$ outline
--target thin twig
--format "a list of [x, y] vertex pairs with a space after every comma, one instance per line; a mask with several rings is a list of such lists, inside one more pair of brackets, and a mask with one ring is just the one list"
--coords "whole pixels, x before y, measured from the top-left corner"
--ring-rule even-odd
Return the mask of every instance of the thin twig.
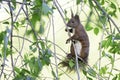
[[[17, 37], [25, 40], [31, 43], [34, 43], [32, 41], [28, 39], [18, 35], [13, 35], [13, 37]], [[53, 44], [61, 50], [66, 54], [67, 54], [60, 46], [56, 44], [51, 41], [47, 41]], [[44, 40], [46, 41], [46, 39], [41, 39]], [[39, 40], [41, 40], [40, 38]]]
[[[54, 55], [56, 67], [56, 80], [58, 80], [58, 67], [56, 55], [56, 49], [55, 45], [53, 45], [54, 49]], [[54, 24], [53, 13], [52, 15], [52, 20], [53, 32], [53, 41], [55, 44], [55, 29]]]
[[110, 19], [108, 19], [109, 24], [110, 28], [110, 29], [111, 35], [113, 31], [112, 30], [112, 26], [110, 22]]
[[75, 56], [76, 62], [76, 70], [78, 78], [78, 80], [80, 80], [80, 76], [79, 69], [78, 58], [77, 53], [78, 55], [77, 50], [77, 46], [76, 46], [72, 43], [74, 48], [75, 54], [76, 58]]
[[[16, 22], [17, 19], [18, 19], [18, 17], [23, 7], [25, 2], [25, 0], [23, 1], [23, 3], [21, 4], [21, 6], [15, 18], [15, 20], [13, 21], [13, 15], [12, 12], [10, 12], [11, 13], [11, 19], [12, 19], [12, 22], [11, 23], [12, 23], [12, 28], [11, 28], [11, 44], [12, 44], [12, 37], [13, 37], [12, 31], [13, 32], [14, 22]], [[12, 70], [15, 77], [14, 66], [15, 66], [12, 61], [12, 63], [13, 70]], [[8, 79], [9, 79], [12, 73], [12, 72], [9, 75]], [[13, 59], [11, 55], [11, 59], [13, 61]], [[12, 45], [11, 45], [11, 50], [12, 50]], [[11, 3], [9, 2], [9, 4]], [[10, 6], [10, 5], [9, 6]], [[11, 10], [12, 11], [12, 10]], [[12, 54], [11, 54], [12, 55]]]
[[[47, 27], [46, 30], [47, 30], [48, 27], [47, 35], [46, 35], [46, 39], [48, 39], [49, 33], [50, 32], [50, 27], [51, 27], [51, 20], [50, 17], [48, 15], [49, 23], [47, 24]], [[49, 25], [48, 25], [49, 24]]]
[[[102, 28], [103, 32], [102, 30], [101, 41], [101, 42], [99, 46], [100, 46], [99, 55], [99, 63], [98, 64], [99, 68], [99, 72], [100, 74], [101, 63], [101, 59], [102, 47], [102, 43], [104, 36], [104, 31], [106, 31], [108, 35], [109, 33], [107, 31], [105, 27], [105, 24], [102, 23], [103, 27]], [[99, 18], [99, 16], [100, 16], [97, 10], [95, 9], [97, 8], [94, 8]], [[100, 75], [98, 75], [98, 80], [100, 79]], [[101, 21], [102, 21], [101, 17], [100, 20]]]
[[[99, 60], [100, 58], [99, 63], [99, 74], [100, 72], [101, 64], [101, 60], [102, 48], [102, 42], [104, 35], [105, 28], [105, 24], [104, 23], [102, 29], [103, 27], [103, 29], [101, 37], [100, 49], [99, 52]], [[100, 79], [100, 75], [98, 75], [98, 79]]]
[[10, 12], [11, 18], [11, 28], [10, 39], [10, 43], [11, 55], [10, 53], [11, 59], [11, 63], [13, 74], [14, 78], [15, 77], [14, 66], [13, 57], [12, 52], [13, 40], [12, 35], [13, 37], [13, 31], [14, 25], [13, 16], [13, 12], [12, 7], [10, 1], [8, 4]]
[[[63, 72], [65, 72], [63, 73], [71, 79], [71, 80], [75, 80], [70, 76], [63, 70], [59, 67], [58, 69], [62, 71]], [[52, 64], [56, 66], [56, 64], [52, 63], [50, 64]], [[58, 58], [58, 59], [62, 61], [62, 60]]]
[[[1, 1], [10, 2], [14, 2], [19, 4], [23, 4], [22, 2], [15, 1], [7, 0], [3, 0]], [[30, 2], [28, 3], [24, 3], [25, 4], [23, 5], [28, 5], [33, 6]]]

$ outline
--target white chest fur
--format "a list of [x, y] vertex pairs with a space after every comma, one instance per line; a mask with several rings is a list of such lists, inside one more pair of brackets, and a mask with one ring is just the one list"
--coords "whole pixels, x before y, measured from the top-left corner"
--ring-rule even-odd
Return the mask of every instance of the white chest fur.
[[76, 51], [79, 57], [80, 55], [80, 54], [82, 46], [80, 42], [79, 41], [75, 41], [74, 48], [75, 46], [75, 53]]

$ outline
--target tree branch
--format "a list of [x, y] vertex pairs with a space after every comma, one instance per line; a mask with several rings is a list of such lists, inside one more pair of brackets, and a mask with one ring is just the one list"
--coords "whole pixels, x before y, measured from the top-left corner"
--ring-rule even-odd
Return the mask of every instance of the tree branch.
[[120, 33], [120, 29], [119, 28], [113, 20], [106, 12], [100, 5], [96, 0], [93, 0], [94, 2], [103, 13], [107, 16], [110, 21], [111, 19], [111, 21], [119, 33]]
[[13, 42], [13, 37], [12, 39], [13, 35], [13, 31], [14, 25], [13, 16], [13, 12], [12, 7], [10, 1], [8, 4], [10, 12], [11, 18], [11, 27], [10, 40], [10, 45], [11, 55], [10, 53], [11, 57], [11, 63], [13, 74], [14, 78], [15, 76], [14, 67], [13, 56], [12, 54], [13, 50], [12, 52]]

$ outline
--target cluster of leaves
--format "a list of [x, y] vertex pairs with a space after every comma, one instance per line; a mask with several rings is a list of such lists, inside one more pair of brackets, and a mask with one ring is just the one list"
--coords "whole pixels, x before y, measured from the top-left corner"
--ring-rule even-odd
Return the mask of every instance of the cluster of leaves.
[[[53, 13], [52, 8], [53, 7], [51, 4], [52, 0], [45, 0], [47, 1], [41, 0], [23, 0], [24, 3], [23, 4], [28, 12], [28, 15], [26, 11], [25, 16], [26, 14], [27, 18], [23, 16], [24, 13], [22, 13], [22, 15], [18, 12], [18, 14], [20, 17], [22, 16], [22, 18], [18, 19], [15, 20], [15, 22], [10, 21], [9, 19], [2, 22], [1, 22], [4, 26], [8, 26], [6, 30], [0, 32], [0, 61], [1, 61], [0, 65], [3, 65], [0, 69], [6, 69], [6, 65], [10, 66], [3, 61], [5, 60], [6, 62], [7, 58], [9, 62], [10, 58], [11, 54], [12, 54], [13, 63], [12, 69], [13, 67], [13, 71], [15, 74], [13, 78], [13, 80], [34, 80], [39, 77], [39, 75], [42, 70], [44, 66], [49, 66], [49, 65], [51, 62], [50, 58], [52, 53], [52, 52], [50, 49], [51, 46], [50, 45], [48, 41], [49, 40], [42, 40], [37, 38], [41, 36], [40, 35], [44, 34], [45, 30], [44, 31], [45, 25], [45, 21], [41, 18], [45, 16], [47, 16], [47, 17]], [[12, 45], [11, 42], [10, 37], [13, 38], [13, 35], [16, 35], [16, 33], [12, 33], [12, 37], [11, 35], [11, 31], [15, 31], [19, 33], [21, 31], [22, 34], [21, 28], [25, 29], [28, 25], [28, 22], [31, 28], [27, 29], [25, 33], [25, 36], [22, 36], [18, 34], [17, 38], [22, 38], [22, 39], [27, 41], [31, 43], [31, 45], [26, 45], [27, 47], [29, 46], [29, 51], [25, 53], [20, 51], [19, 50], [19, 48], [14, 46], [15, 43], [16, 45], [16, 42], [12, 42]], [[22, 2], [17, 2], [16, 0], [12, 0], [10, 1], [6, 2], [11, 4], [11, 12], [16, 13], [20, 6], [18, 5], [22, 5]], [[16, 62], [17, 62], [18, 58], [16, 58], [16, 55], [21, 56], [22, 63], [19, 67]], [[6, 76], [3, 78], [8, 78], [12, 76], [10, 75], [12, 74], [8, 75], [5, 72], [4, 76]], [[4, 8], [8, 14], [11, 14], [8, 8]], [[5, 70], [4, 70], [0, 72], [0, 79]], [[12, 23], [14, 27], [13, 30], [9, 30], [11, 29], [11, 25]], [[29, 36], [30, 38], [32, 34], [33, 38], [34, 39], [27, 39]], [[23, 6], [20, 10], [24, 8]], [[12, 17], [13, 21], [14, 19], [14, 17]], [[17, 18], [20, 18], [18, 17], [14, 16]], [[37, 27], [38, 25], [39, 23], [39, 27]], [[9, 46], [13, 45], [12, 46], [12, 47]], [[27, 21], [27, 23], [25, 22]], [[27, 26], [25, 25], [27, 24]], [[20, 43], [19, 45], [21, 45]], [[38, 34], [35, 34], [36, 33]], [[25, 37], [26, 36], [28, 37]], [[20, 55], [19, 53], [20, 52]]]
[[24, 68], [19, 68], [15, 67], [14, 70], [15, 68], [16, 75], [14, 79], [15, 80], [21, 79], [19, 80], [23, 79], [21, 80], [28, 79], [34, 80], [39, 77], [39, 75], [42, 70], [43, 66], [47, 65], [47, 67], [50, 63], [50, 61], [51, 53], [52, 53], [50, 49], [49, 50], [50, 46], [49, 47], [42, 41], [40, 41], [41, 49], [39, 55], [41, 55], [37, 57], [34, 55], [32, 54], [36, 53], [37, 49], [37, 47], [36, 47], [34, 42], [33, 44], [29, 46], [32, 53], [28, 54], [25, 54], [24, 57], [24, 61], [23, 59], [24, 63], [24, 64], [27, 68], [28, 69]]
[[[44, 28], [45, 25], [45, 22], [43, 18], [41, 17], [46, 16], [47, 16], [47, 17], [53, 13], [53, 6], [50, 5], [53, 5], [49, 3], [51, 3], [51, 0], [44, 1], [40, 0], [34, 0], [33, 4], [34, 2], [34, 5], [30, 8], [30, 12], [31, 18], [30, 20], [34, 28], [35, 30], [36, 28], [36, 32], [40, 34], [43, 34], [45, 30], [44, 31], [45, 26]], [[27, 33], [27, 35], [30, 35], [32, 32], [32, 30], [28, 30]], [[40, 22], [40, 25], [37, 24], [37, 22]], [[39, 30], [38, 27], [37, 26], [39, 26]]]
[[[14, 70], [13, 70], [15, 73], [14, 80], [34, 80], [38, 78], [44, 66], [48, 66], [51, 62], [50, 58], [51, 56], [52, 51], [50, 49], [49, 41], [47, 40], [42, 40], [37, 38], [41, 36], [39, 35], [43, 35], [45, 31], [45, 23], [46, 23], [43, 18], [43, 17], [47, 17], [47, 18], [52, 14], [54, 9], [55, 9], [53, 5], [52, 7], [52, 0], [26, 0], [26, 1], [23, 8], [22, 9], [26, 7], [26, 9], [25, 10], [29, 12], [23, 13], [21, 14], [25, 14], [27, 17], [28, 18], [24, 17], [24, 18], [14, 22], [13, 23], [8, 20], [6, 20], [2, 23], [6, 26], [11, 26], [12, 23], [14, 27], [13, 31], [15, 31], [15, 30], [19, 32], [20, 28], [25, 28], [27, 23], [25, 22], [27, 21], [31, 27], [32, 28], [27, 29], [25, 36], [17, 37], [20, 38], [22, 37], [24, 39], [27, 34], [27, 38], [28, 37], [32, 36], [33, 38], [30, 45], [26, 45], [29, 46], [29, 52], [22, 54], [22, 63], [20, 67], [17, 65], [12, 66]], [[118, 10], [120, 13], [120, 9], [117, 5], [116, 1], [102, 0], [76, 0], [76, 5], [80, 5], [81, 2], [83, 2], [88, 5], [90, 6], [90, 10], [89, 15], [88, 15], [86, 20], [85, 29], [88, 31], [93, 31], [95, 35], [98, 35], [101, 29], [102, 30], [103, 30], [103, 26], [106, 25], [106, 27], [104, 27], [106, 34], [106, 38], [100, 42], [103, 45], [100, 45], [100, 49], [102, 49], [102, 58], [106, 57], [109, 58], [110, 62], [111, 66], [112, 64], [112, 69], [107, 66], [109, 65], [106, 65], [102, 67], [100, 65], [100, 69], [96, 68], [99, 66], [94, 65], [93, 69], [89, 67], [88, 69], [84, 70], [83, 71], [84, 76], [85, 75], [88, 80], [93, 80], [95, 77], [100, 76], [100, 78], [104, 77], [108, 79], [108, 75], [111, 76], [112, 76], [112, 80], [118, 80], [120, 79], [120, 75], [119, 73], [113, 74], [112, 71], [114, 67], [115, 57], [111, 55], [113, 55], [117, 54], [118, 56], [120, 53], [120, 33], [117, 32], [115, 28], [111, 28], [111, 24], [109, 27], [108, 24], [110, 24], [108, 16], [117, 18], [117, 14]], [[11, 50], [11, 45], [15, 46], [14, 45], [14, 41], [12, 45], [9, 40], [9, 39], [11, 31], [8, 29], [5, 30], [1, 32], [0, 33], [0, 57], [1, 63], [3, 59], [9, 58], [9, 55], [13, 54], [13, 56], [20, 52], [19, 51]], [[22, 3], [20, 3], [15, 0], [11, 0], [10, 2], [12, 5], [11, 7], [14, 13], [18, 7], [17, 5]], [[71, 69], [75, 64], [74, 62], [70, 60], [68, 63]], [[52, 72], [52, 73], [54, 77], [57, 77], [53, 69]], [[5, 9], [8, 14], [10, 14], [10, 11], [7, 9]], [[8, 74], [5, 74], [5, 77], [11, 77], [6, 75]], [[26, 39], [24, 40], [30, 41], [30, 39]], [[97, 4], [93, 1], [97, 1], [98, 4]], [[94, 18], [94, 15], [98, 15], [97, 17], [95, 16]], [[2, 69], [4, 67], [1, 67], [1, 71]], [[12, 48], [13, 49], [18, 49], [16, 48]], [[110, 69], [111, 69], [111, 71], [107, 70]], [[101, 7], [101, 8], [99, 7], [100, 5]], [[67, 13], [67, 12], [68, 11], [64, 12]]]

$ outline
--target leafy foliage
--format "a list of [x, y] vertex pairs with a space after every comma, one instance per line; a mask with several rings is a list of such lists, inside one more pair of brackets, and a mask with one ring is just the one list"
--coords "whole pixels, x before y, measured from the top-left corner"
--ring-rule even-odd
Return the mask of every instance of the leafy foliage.
[[[5, 79], [10, 80], [8, 79], [19, 80], [35, 80], [39, 79], [43, 80], [47, 78], [47, 75], [46, 77], [42, 77], [43, 75], [42, 71], [45, 69], [50, 68], [51, 73], [52, 77], [53, 80], [58, 80], [63, 75], [68, 74], [58, 66], [57, 61], [54, 64], [55, 57], [60, 60], [59, 55], [55, 56], [55, 54], [60, 52], [54, 52], [58, 50], [53, 49], [53, 46], [58, 47], [59, 47], [59, 49], [63, 51], [61, 46], [60, 48], [53, 40], [53, 42], [48, 39], [49, 29], [46, 37], [46, 31], [47, 33], [48, 26], [54, 25], [54, 22], [55, 21], [50, 21], [56, 17], [58, 16], [53, 16], [55, 12], [55, 15], [58, 11], [62, 17], [64, 21], [64, 22], [68, 20], [69, 8], [65, 8], [59, 1], [47, 0], [24, 0], [20, 2], [16, 0], [7, 1], [5, 0], [0, 0], [1, 4], [0, 5], [4, 5], [3, 1], [4, 2], [8, 2], [7, 7], [5, 5], [3, 8], [10, 17], [9, 18], [5, 20], [0, 22], [1, 27], [0, 34], [0, 66], [1, 64], [0, 71], [1, 69], [0, 75], [0, 79]], [[99, 43], [98, 49], [100, 52], [99, 58], [96, 63], [92, 67], [88, 65], [86, 69], [82, 69], [82, 72], [85, 76], [87, 80], [94, 80], [98, 79], [103, 80], [103, 79], [112, 80], [120, 80], [120, 74], [119, 72], [120, 70], [115, 68], [115, 63], [118, 59], [119, 61], [120, 53], [120, 29], [114, 20], [119, 18], [120, 7], [119, 6], [118, 1], [115, 0], [73, 0], [73, 4], [74, 2], [75, 1], [75, 8], [77, 5], [77, 14], [83, 13], [83, 15], [87, 15], [84, 17], [85, 23], [82, 24], [85, 26], [85, 31], [90, 31], [94, 33], [94, 35], [98, 36], [102, 34], [102, 38], [100, 42]], [[71, 69], [76, 67], [75, 60], [69, 60], [67, 62]], [[103, 64], [102, 60], [104, 60], [105, 58], [108, 62], [107, 64]], [[83, 6], [87, 7], [88, 11], [85, 11]], [[60, 70], [65, 73], [61, 73], [57, 71], [57, 70]], [[65, 6], [69, 3], [71, 2], [66, 2]], [[71, 76], [68, 77], [72, 80]], [[55, 24], [59, 25], [60, 24], [56, 23]], [[72, 9], [73, 5], [70, 8]], [[56, 36], [57, 32], [54, 35]], [[58, 26], [54, 27], [58, 28]], [[53, 37], [53, 35], [49, 37]], [[81, 21], [82, 23], [82, 18]], [[55, 70], [56, 67], [56, 71]]]

